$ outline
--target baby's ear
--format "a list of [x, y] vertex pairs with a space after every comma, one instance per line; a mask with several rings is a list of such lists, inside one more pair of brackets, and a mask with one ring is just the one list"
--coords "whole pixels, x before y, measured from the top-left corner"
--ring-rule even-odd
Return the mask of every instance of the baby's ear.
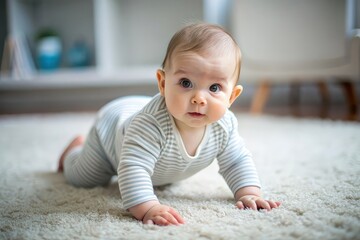
[[243, 90], [243, 87], [240, 85], [236, 85], [233, 90], [230, 97], [229, 102], [229, 106], [228, 106], [229, 108], [232, 104], [237, 98], [238, 97], [240, 96]]
[[160, 69], [157, 70], [157, 74], [158, 88], [160, 93], [163, 97], [165, 94], [165, 74], [164, 70]]

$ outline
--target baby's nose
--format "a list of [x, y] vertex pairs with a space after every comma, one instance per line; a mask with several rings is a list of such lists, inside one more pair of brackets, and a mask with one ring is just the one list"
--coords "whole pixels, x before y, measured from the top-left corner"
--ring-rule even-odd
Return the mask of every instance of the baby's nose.
[[194, 104], [198, 104], [202, 106], [206, 105], [206, 100], [204, 96], [201, 95], [203, 94], [198, 93], [197, 94], [196, 93], [192, 99], [191, 98], [191, 103]]

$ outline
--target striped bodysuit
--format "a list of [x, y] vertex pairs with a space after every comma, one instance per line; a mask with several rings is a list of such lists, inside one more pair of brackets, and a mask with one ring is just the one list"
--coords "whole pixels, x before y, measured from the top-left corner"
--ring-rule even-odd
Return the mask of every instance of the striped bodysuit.
[[180, 134], [177, 130], [173, 119], [167, 110], [164, 98], [158, 94], [152, 98], [146, 97], [130, 97], [120, 98], [109, 103], [100, 110], [94, 125], [91, 129], [84, 146], [73, 149], [66, 157], [64, 164], [64, 174], [68, 182], [79, 187], [90, 187], [107, 184], [113, 175], [118, 175], [118, 181], [124, 208], [127, 209], [141, 203], [152, 200], [157, 200], [153, 190], [153, 186], [163, 185], [179, 181], [189, 177], [208, 166], [217, 158], [219, 166], [219, 172], [223, 177], [234, 194], [239, 189], [246, 186], [261, 186], [253, 162], [250, 152], [246, 149], [243, 141], [238, 132], [237, 120], [231, 111], [227, 111], [221, 120], [207, 126], [204, 136], [194, 156], [188, 155], [182, 141]]

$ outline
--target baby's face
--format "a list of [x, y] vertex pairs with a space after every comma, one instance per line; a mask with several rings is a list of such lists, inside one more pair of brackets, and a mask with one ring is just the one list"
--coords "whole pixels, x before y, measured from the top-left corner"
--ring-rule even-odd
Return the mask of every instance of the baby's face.
[[170, 66], [166, 68], [164, 72], [158, 74], [160, 92], [165, 98], [168, 110], [172, 115], [179, 130], [184, 127], [191, 128], [201, 128], [220, 119], [225, 114], [226, 110], [241, 93], [242, 86], [235, 86], [236, 81], [235, 76], [236, 63], [233, 56], [221, 56], [212, 54], [202, 55], [192, 52], [186, 52], [184, 53], [177, 53], [173, 55]]

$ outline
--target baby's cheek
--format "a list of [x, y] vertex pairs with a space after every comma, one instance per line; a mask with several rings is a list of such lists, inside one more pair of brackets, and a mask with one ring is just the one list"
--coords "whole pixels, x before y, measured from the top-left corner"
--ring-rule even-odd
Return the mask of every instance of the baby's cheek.
[[176, 98], [174, 95], [173, 97], [169, 98], [168, 97], [167, 104], [168, 109], [172, 115], [176, 117], [176, 116], [181, 115], [183, 114], [185, 110], [184, 111], [185, 107], [184, 108], [185, 103], [184, 100], [180, 98]]
[[223, 103], [216, 102], [212, 104], [211, 109], [211, 113], [209, 117], [211, 117], [211, 120], [214, 122], [222, 118], [225, 113], [227, 108]]

